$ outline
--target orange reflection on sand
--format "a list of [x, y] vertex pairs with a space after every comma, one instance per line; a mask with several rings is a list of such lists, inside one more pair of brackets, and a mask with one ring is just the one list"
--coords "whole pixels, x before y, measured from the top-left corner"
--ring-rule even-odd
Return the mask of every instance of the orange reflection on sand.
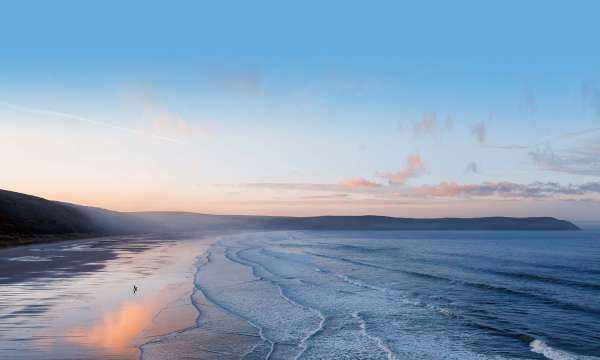
[[120, 308], [115, 311], [106, 313], [97, 323], [88, 328], [77, 328], [69, 332], [71, 341], [88, 346], [101, 347], [115, 353], [126, 355], [133, 355], [138, 351], [131, 343], [146, 328], [151, 325], [155, 307], [152, 303], [135, 302], [123, 303]]

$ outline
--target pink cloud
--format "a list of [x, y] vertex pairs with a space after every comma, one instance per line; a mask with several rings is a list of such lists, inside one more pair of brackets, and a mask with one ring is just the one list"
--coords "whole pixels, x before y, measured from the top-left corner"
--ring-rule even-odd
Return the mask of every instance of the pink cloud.
[[382, 174], [381, 176], [387, 179], [390, 185], [401, 185], [405, 183], [409, 178], [418, 176], [424, 169], [424, 164], [421, 158], [419, 152], [411, 155], [407, 158], [407, 162], [406, 167], [395, 173]]
[[207, 135], [211, 132], [212, 125], [208, 124], [201, 125], [186, 119], [179, 113], [170, 109], [162, 103], [158, 97], [150, 92], [150, 90], [146, 90], [142, 98], [143, 112], [143, 116], [148, 124], [147, 133], [156, 136], [163, 136], [175, 139], [187, 139], [194, 136]]
[[[301, 191], [306, 192], [299, 197], [303, 200], [333, 200], [351, 202], [358, 200], [365, 201], [421, 201], [437, 201], [434, 199], [477, 199], [481, 200], [542, 199], [600, 201], [600, 182], [591, 182], [579, 184], [562, 184], [555, 182], [534, 182], [526, 184], [506, 181], [488, 182], [469, 184], [461, 184], [454, 182], [442, 182], [437, 184], [427, 185], [397, 187], [374, 183], [360, 178], [354, 178], [335, 184], [313, 184], [259, 183], [241, 184], [241, 186], [266, 189], [275, 191], [288, 190], [296, 192]], [[361, 194], [360, 199], [356, 199], [350, 194]]]
[[317, 195], [313, 195], [301, 196], [300, 199], [307, 200], [326, 200], [345, 199], [350, 197], [350, 195], [349, 194], [341, 193], [333, 193], [335, 194]]
[[436, 185], [424, 185], [414, 188], [414, 192], [419, 195], [441, 197], [453, 197], [458, 196], [462, 194], [469, 193], [477, 189], [477, 185], [460, 185], [453, 182], [442, 182]]
[[348, 180], [343, 180], [338, 183], [338, 185], [342, 187], [351, 189], [360, 188], [371, 188], [378, 187], [381, 185], [363, 178], [357, 177], [356, 178], [346, 179]]

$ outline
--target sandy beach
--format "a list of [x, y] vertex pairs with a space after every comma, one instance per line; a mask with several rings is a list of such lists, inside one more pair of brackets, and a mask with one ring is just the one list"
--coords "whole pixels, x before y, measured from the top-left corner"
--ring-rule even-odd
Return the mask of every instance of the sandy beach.
[[[159, 336], [194, 325], [198, 314], [190, 300], [197, 257], [203, 254], [214, 239], [212, 234], [160, 235], [109, 237], [12, 248], [0, 251], [0, 302], [0, 358], [21, 359], [80, 359], [84, 358], [135, 359], [140, 356], [139, 346]], [[140, 289], [133, 294], [133, 284]]]

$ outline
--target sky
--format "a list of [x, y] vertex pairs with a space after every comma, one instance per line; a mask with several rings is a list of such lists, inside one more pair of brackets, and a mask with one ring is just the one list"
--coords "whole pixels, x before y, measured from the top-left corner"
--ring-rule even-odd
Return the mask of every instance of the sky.
[[546, 1], [294, 2], [137, 2], [24, 1], [2, 5], [0, 27], [0, 188], [52, 199], [124, 211], [171, 210], [223, 214], [318, 215], [331, 214], [373, 214], [408, 217], [473, 216], [554, 216], [582, 223], [600, 221], [600, 48], [597, 44], [599, 3], [594, 1]]

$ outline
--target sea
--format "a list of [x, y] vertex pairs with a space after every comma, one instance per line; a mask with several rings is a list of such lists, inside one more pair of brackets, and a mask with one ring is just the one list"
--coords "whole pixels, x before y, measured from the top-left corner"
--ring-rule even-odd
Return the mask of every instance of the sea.
[[600, 359], [600, 233], [589, 231], [554, 232], [469, 232], [405, 232], [384, 231], [374, 232], [267, 232], [222, 237], [197, 261], [192, 300], [199, 313], [195, 327], [159, 338], [141, 347], [143, 359], [162, 359], [177, 354], [177, 358], [224, 359], [467, 359]]

